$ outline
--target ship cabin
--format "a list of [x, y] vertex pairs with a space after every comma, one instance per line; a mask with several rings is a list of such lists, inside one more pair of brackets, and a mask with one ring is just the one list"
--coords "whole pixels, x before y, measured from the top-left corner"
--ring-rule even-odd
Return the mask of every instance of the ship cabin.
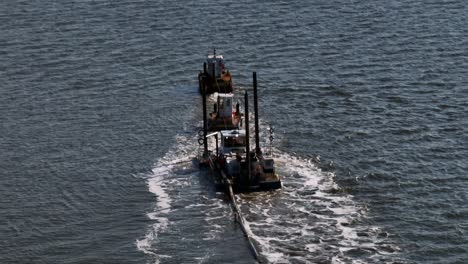
[[219, 157], [218, 161], [220, 162], [221, 167], [227, 174], [231, 178], [236, 182], [240, 182], [241, 181], [246, 182], [245, 176], [247, 167], [246, 160], [246, 130], [223, 130], [219, 132], [221, 139], [221, 146], [218, 153]]
[[217, 131], [229, 129], [239, 129], [242, 125], [242, 115], [240, 112], [240, 106], [238, 102], [233, 106], [234, 96], [232, 93], [219, 93], [217, 96], [217, 104], [215, 102], [213, 112], [209, 113], [208, 126], [208, 131]]
[[245, 130], [222, 130], [221, 132], [220, 130], [221, 138], [221, 147], [220, 151], [224, 156], [228, 156], [239, 155], [244, 154], [246, 151], [246, 137]]
[[[217, 79], [222, 77], [222, 74], [226, 73], [225, 72], [225, 65], [223, 56], [221, 55], [211, 54], [213, 55], [208, 55], [207, 59], [208, 73], [210, 77], [215, 78]], [[214, 72], [214, 77], [213, 75]]]
[[221, 93], [217, 95], [218, 115], [221, 118], [230, 118], [233, 112], [233, 106], [232, 104], [234, 95], [231, 93]]

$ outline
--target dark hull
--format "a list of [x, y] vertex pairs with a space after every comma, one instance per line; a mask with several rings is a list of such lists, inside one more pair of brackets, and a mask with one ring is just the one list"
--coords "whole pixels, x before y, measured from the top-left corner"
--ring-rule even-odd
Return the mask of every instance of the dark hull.
[[235, 193], [247, 193], [256, 192], [273, 191], [282, 188], [282, 183], [277, 175], [274, 179], [262, 180], [249, 183], [243, 183], [240, 181], [235, 179], [223, 170], [220, 166], [215, 159], [210, 158], [208, 162], [214, 176], [214, 180], [217, 191], [227, 191], [230, 185]]
[[211, 76], [201, 73], [200, 72], [199, 77], [199, 78], [201, 82], [200, 91], [201, 94], [212, 94], [216, 92], [219, 93], [230, 93], [233, 91], [232, 80], [227, 81], [221, 78], [212, 78]]
[[211, 132], [223, 130], [241, 129], [240, 128], [240, 124], [242, 116], [242, 114], [236, 114], [229, 118], [212, 118], [208, 119], [208, 131]]

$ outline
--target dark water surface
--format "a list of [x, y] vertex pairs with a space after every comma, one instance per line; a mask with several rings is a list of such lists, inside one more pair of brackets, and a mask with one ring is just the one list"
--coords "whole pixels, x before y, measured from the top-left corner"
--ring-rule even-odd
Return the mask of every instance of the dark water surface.
[[201, 118], [196, 76], [207, 53], [215, 46], [225, 56], [238, 89], [249, 88], [251, 71], [258, 71], [262, 126], [274, 125], [276, 134], [274, 154], [285, 186], [281, 192], [239, 196], [239, 201], [263, 257], [270, 263], [468, 263], [468, 257], [468, 160], [468, 4], [464, 1], [243, 1], [23, 1], [3, 0], [0, 9], [0, 263], [254, 263], [241, 232], [233, 220], [232, 212], [222, 195], [215, 193], [208, 174], [199, 170], [193, 160], [198, 150], [196, 135]]

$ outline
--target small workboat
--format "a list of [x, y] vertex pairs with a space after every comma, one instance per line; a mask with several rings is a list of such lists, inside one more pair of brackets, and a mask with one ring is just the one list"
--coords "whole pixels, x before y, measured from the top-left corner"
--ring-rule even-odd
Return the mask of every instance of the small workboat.
[[225, 64], [224, 60], [223, 55], [216, 55], [216, 49], [214, 49], [212, 54], [208, 55], [206, 61], [203, 65], [203, 71], [199, 73], [198, 78], [202, 85], [200, 87], [200, 92], [201, 94], [224, 93], [230, 93], [233, 91], [232, 80], [231, 75]]

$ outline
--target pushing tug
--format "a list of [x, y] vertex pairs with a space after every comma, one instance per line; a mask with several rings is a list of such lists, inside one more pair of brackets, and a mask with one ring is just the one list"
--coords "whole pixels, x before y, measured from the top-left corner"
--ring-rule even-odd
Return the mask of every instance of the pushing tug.
[[[224, 186], [225, 189], [231, 187], [235, 193], [245, 192], [264, 191], [279, 189], [282, 185], [279, 177], [275, 172], [273, 159], [264, 156], [260, 148], [259, 131], [257, 89], [256, 73], [254, 72], [253, 77], [254, 81], [253, 85], [254, 99], [255, 133], [255, 150], [250, 150], [249, 111], [248, 94], [246, 90], [244, 97], [244, 113], [241, 113], [239, 103], [235, 104], [235, 111], [233, 111], [233, 93], [218, 94], [217, 102], [214, 105], [214, 110], [207, 118], [206, 103], [206, 94], [203, 94], [203, 116], [204, 120], [203, 137], [203, 153], [200, 159], [201, 164], [207, 165], [211, 168], [215, 175], [215, 179], [218, 186]], [[214, 150], [208, 150], [208, 140], [214, 140], [216, 146]]]
[[226, 68], [223, 56], [216, 54], [216, 49], [214, 49], [213, 54], [207, 55], [207, 61], [203, 65], [203, 71], [199, 73], [198, 78], [202, 85], [200, 87], [200, 92], [201, 94], [224, 93], [231, 93], [233, 90], [232, 80], [231, 75], [228, 69]]

